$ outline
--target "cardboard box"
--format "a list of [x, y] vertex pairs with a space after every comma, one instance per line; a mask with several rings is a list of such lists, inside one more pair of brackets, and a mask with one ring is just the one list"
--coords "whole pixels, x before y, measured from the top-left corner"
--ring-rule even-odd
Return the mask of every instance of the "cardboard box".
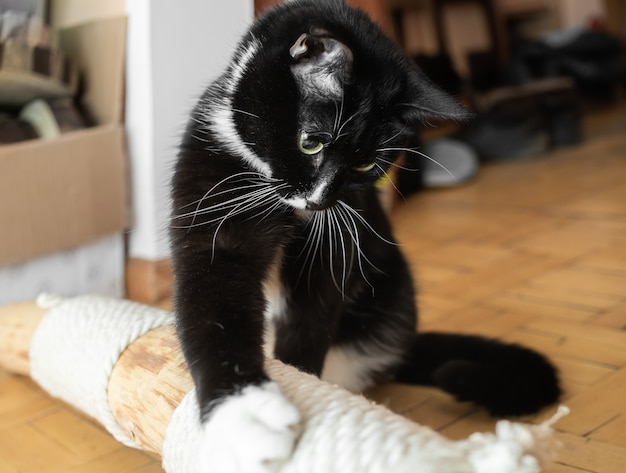
[[125, 136], [122, 123], [124, 79], [125, 35], [126, 23], [124, 18], [113, 18], [73, 27], [59, 32], [59, 47], [67, 54], [73, 57], [83, 75], [85, 91], [82, 101], [98, 125], [94, 127], [68, 133], [52, 140], [35, 140], [13, 145], [0, 146], [0, 267], [10, 265], [93, 242], [107, 235], [123, 231], [127, 226], [127, 173]]

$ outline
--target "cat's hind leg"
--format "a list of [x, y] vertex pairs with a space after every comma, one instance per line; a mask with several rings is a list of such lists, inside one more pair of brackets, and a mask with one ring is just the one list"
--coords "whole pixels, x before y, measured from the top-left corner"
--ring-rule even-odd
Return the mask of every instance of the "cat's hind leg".
[[392, 379], [399, 366], [403, 364], [415, 336], [417, 317], [414, 291], [410, 272], [405, 260], [397, 247], [373, 239], [370, 243], [373, 247], [362, 251], [372, 256], [365, 265], [355, 271], [345, 299], [332, 343], [324, 361], [324, 365], [321, 376], [323, 380], [339, 385], [353, 392], [361, 392], [368, 387], [383, 381]]
[[360, 393], [388, 376], [398, 365], [402, 363], [403, 357], [401, 353], [394, 353], [388, 350], [382, 351], [364, 349], [354, 345], [332, 346], [326, 356], [321, 376], [322, 380], [342, 387], [354, 393]]
[[403, 365], [415, 335], [416, 318], [412, 288], [407, 284], [398, 284], [386, 291], [380, 290], [373, 294], [369, 287], [362, 288], [352, 303], [347, 305], [341, 316], [335, 338], [325, 358], [321, 378], [326, 381], [344, 387], [350, 391], [358, 393], [373, 385], [393, 378], [399, 366]]
[[[393, 286], [387, 291], [378, 290], [375, 297], [363, 296], [349, 306], [342, 316], [337, 336], [326, 357], [321, 378], [357, 393], [380, 381], [393, 380], [403, 383], [424, 385], [437, 387], [451, 394], [461, 401], [470, 401], [484, 408], [493, 415], [504, 416], [530, 414], [557, 401], [561, 393], [557, 370], [544, 356], [528, 348], [479, 336], [445, 333], [416, 333], [411, 297], [403, 296]], [[402, 292], [410, 293], [406, 286]]]

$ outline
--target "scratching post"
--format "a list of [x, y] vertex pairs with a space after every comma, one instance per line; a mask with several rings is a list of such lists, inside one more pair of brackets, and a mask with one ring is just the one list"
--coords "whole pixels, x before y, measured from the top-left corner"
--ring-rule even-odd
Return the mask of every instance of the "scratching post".
[[[24, 303], [0, 307], [0, 366], [17, 373], [31, 376], [46, 390], [97, 419], [119, 440], [127, 445], [162, 454], [164, 468], [170, 473], [198, 473], [195, 468], [196, 449], [200, 428], [193, 387], [175, 337], [170, 313], [139, 304], [96, 296], [84, 296], [71, 299], [41, 297], [38, 304]], [[267, 360], [266, 367], [271, 378], [279, 384], [286, 397], [301, 411], [304, 427], [290, 459], [281, 469], [281, 473], [345, 472], [398, 473], [409, 472], [432, 473], [446, 471], [461, 473], [537, 473], [553, 454], [554, 444], [549, 422], [533, 427], [501, 420], [497, 425], [495, 434], [475, 434], [463, 441], [451, 441], [428, 428], [414, 423], [380, 406], [274, 360]], [[563, 414], [561, 409], [553, 421]]]

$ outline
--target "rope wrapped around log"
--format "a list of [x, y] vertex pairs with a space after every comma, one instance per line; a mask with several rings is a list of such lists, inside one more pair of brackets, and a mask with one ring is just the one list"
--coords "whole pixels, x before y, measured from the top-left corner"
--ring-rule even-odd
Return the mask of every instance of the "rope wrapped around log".
[[[199, 414], [192, 383], [174, 333], [172, 313], [140, 304], [93, 295], [66, 299], [48, 296], [39, 298], [38, 303], [30, 302], [0, 307], [0, 366], [15, 373], [29, 375], [51, 394], [76, 407], [97, 420], [123, 444], [162, 454], [164, 469], [169, 473], [200, 473], [195, 466], [196, 452], [200, 431]], [[429, 428], [412, 422], [374, 403], [275, 360], [266, 360], [268, 375], [278, 383], [285, 396], [300, 410], [304, 425], [289, 462], [282, 467], [281, 473], [307, 472], [432, 473], [446, 471], [458, 473], [535, 473], [552, 460], [555, 448], [551, 425], [568, 410], [562, 406], [551, 421], [535, 426], [503, 421], [498, 422], [495, 433], [477, 433], [462, 441], [451, 441]]]

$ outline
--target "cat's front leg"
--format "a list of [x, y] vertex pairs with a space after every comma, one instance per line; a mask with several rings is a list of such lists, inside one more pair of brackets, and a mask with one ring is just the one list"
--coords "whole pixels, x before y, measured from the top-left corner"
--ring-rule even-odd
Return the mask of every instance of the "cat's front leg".
[[202, 433], [199, 457], [200, 465], [199, 472], [268, 473], [276, 471], [289, 459], [298, 434], [299, 412], [284, 396], [277, 385], [268, 378], [263, 369], [264, 357], [262, 349], [264, 299], [261, 284], [263, 269], [256, 270], [253, 259], [235, 255], [231, 252], [210, 251], [204, 254], [198, 250], [191, 254], [189, 248], [176, 256], [176, 298], [177, 328], [183, 350], [193, 377], [202, 417]]
[[[288, 249], [282, 274], [282, 281], [285, 293], [284, 312], [273, 320], [276, 332], [274, 354], [280, 360], [310, 374], [320, 376], [326, 356], [335, 336], [344, 301], [344, 294], [334, 284], [332, 276], [328, 276], [328, 267], [318, 260], [312, 261], [307, 269], [307, 279], [303, 281], [301, 277], [302, 271], [302, 264], [296, 256], [300, 251], [297, 243]], [[311, 284], [308, 280], [316, 282]]]

